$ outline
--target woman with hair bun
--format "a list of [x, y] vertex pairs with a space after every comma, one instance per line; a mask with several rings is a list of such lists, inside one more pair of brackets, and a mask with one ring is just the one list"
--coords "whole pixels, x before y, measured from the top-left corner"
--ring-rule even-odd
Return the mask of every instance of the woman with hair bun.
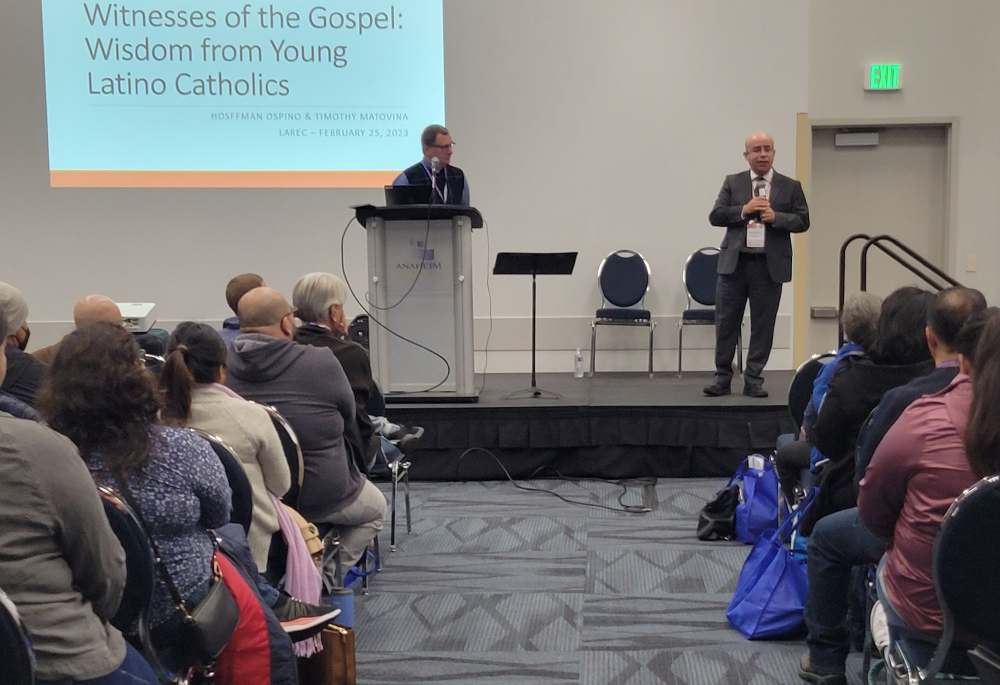
[[290, 474], [279, 437], [267, 412], [261, 407], [236, 396], [221, 384], [225, 379], [226, 348], [217, 332], [207, 324], [184, 321], [175, 330], [168, 341], [168, 354], [159, 378], [160, 386], [165, 392], [162, 416], [166, 424], [200, 429], [221, 439], [234, 453], [244, 468], [253, 491], [253, 516], [247, 540], [259, 571], [265, 571], [272, 534], [279, 530], [277, 514], [268, 495], [269, 491], [279, 498], [290, 488]]

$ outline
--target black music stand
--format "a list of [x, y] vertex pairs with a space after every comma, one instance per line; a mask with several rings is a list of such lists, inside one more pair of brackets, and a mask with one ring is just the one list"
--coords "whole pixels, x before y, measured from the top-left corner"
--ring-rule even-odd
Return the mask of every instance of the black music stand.
[[572, 275], [578, 252], [554, 253], [512, 253], [502, 252], [497, 254], [493, 271], [493, 275], [532, 275], [532, 343], [531, 384], [529, 388], [511, 393], [502, 398], [503, 400], [536, 398], [541, 399], [562, 399], [558, 393], [538, 389], [536, 379], [536, 323], [537, 275]]

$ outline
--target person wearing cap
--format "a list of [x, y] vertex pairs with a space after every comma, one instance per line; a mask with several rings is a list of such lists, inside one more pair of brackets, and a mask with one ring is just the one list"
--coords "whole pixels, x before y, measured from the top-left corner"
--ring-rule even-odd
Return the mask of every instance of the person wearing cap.
[[6, 331], [3, 342], [3, 350], [7, 366], [7, 373], [0, 387], [0, 391], [4, 392], [30, 406], [34, 406], [35, 396], [40, 386], [47, 366], [24, 351], [30, 336], [30, 329], [27, 322], [28, 306], [23, 294], [16, 288], [6, 283], [0, 282], [0, 311], [6, 320]]

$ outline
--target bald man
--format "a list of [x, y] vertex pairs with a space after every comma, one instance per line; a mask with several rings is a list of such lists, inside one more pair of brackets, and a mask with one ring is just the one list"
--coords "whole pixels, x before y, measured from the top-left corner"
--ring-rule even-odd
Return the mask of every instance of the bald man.
[[305, 473], [296, 508], [309, 522], [333, 524], [341, 533], [340, 557], [345, 569], [358, 563], [366, 547], [381, 529], [386, 510], [385, 497], [365, 476], [348, 449], [347, 439], [352, 428], [356, 431], [354, 394], [344, 370], [329, 348], [301, 345], [293, 341], [295, 326], [292, 307], [280, 293], [268, 287], [256, 287], [241, 297], [237, 307], [242, 333], [229, 345], [226, 385], [245, 398], [273, 406], [288, 420], [297, 434], [303, 453]]
[[[75, 327], [80, 328], [98, 322], [107, 322], [121, 325], [123, 321], [119, 307], [114, 301], [104, 295], [89, 295], [82, 298], [74, 305], [73, 314]], [[61, 345], [62, 340], [58, 343], [38, 350], [31, 353], [34, 358], [46, 364], [51, 364], [55, 358]]]
[[709, 217], [710, 224], [727, 228], [720, 249], [716, 298], [716, 370], [714, 383], [704, 389], [706, 396], [730, 395], [733, 370], [733, 360], [747, 302], [750, 302], [751, 332], [744, 377], [744, 395], [756, 398], [768, 397], [763, 385], [762, 372], [771, 351], [774, 329], [783, 283], [792, 280], [792, 250], [790, 234], [805, 232], [809, 226], [808, 208], [800, 182], [772, 170], [775, 148], [773, 137], [764, 132], [757, 132], [746, 138], [744, 156], [750, 170], [727, 176]]

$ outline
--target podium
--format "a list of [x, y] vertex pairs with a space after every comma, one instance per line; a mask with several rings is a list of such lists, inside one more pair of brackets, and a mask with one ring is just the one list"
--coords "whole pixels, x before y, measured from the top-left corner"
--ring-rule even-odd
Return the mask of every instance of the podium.
[[372, 317], [369, 328], [372, 371], [389, 402], [476, 402], [478, 397], [475, 387], [474, 366], [472, 253], [472, 231], [483, 226], [482, 215], [472, 207], [445, 205], [408, 205], [384, 207], [366, 206], [355, 207], [357, 220], [366, 228], [368, 251], [368, 279], [365, 305]]

